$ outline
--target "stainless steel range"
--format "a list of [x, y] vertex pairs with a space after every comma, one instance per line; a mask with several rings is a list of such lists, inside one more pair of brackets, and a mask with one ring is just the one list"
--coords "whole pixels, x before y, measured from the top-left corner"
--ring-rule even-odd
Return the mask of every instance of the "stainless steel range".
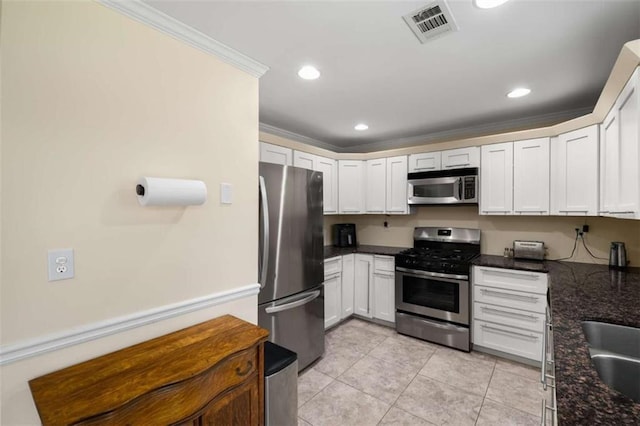
[[480, 254], [480, 229], [456, 228], [416, 227], [414, 231], [414, 248], [403, 251], [395, 256], [396, 272], [395, 278], [396, 322], [396, 330], [400, 333], [466, 351], [470, 351], [470, 292], [469, 275], [471, 260]]

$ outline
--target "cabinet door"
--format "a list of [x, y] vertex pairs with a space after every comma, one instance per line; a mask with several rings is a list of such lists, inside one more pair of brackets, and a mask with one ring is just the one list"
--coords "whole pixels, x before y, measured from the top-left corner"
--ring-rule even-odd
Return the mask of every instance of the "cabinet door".
[[619, 196], [617, 210], [619, 217], [631, 217], [640, 218], [640, 146], [640, 97], [639, 93], [640, 67], [636, 71], [619, 96], [616, 105], [619, 124]]
[[355, 254], [355, 271], [354, 294], [354, 306], [355, 314], [370, 318], [372, 317], [371, 309], [372, 295], [370, 289], [373, 273], [373, 258], [371, 255]]
[[346, 214], [363, 213], [365, 205], [364, 169], [364, 165], [363, 161], [357, 160], [338, 160], [338, 167], [339, 171], [338, 175], [339, 189], [338, 193], [339, 199], [339, 213]]
[[442, 164], [442, 169], [462, 168], [469, 167], [479, 167], [480, 161], [480, 149], [477, 147], [467, 147], [469, 148], [464, 148], [442, 151], [442, 156], [441, 160]]
[[342, 311], [341, 318], [344, 319], [350, 316], [354, 313], [354, 304], [355, 262], [355, 255], [353, 254], [342, 256], [342, 304]]
[[408, 189], [407, 185], [408, 163], [406, 156], [399, 156], [386, 159], [386, 176], [387, 180], [386, 185], [386, 212], [394, 214], [404, 214], [408, 213]]
[[513, 142], [488, 145], [481, 146], [480, 189], [480, 214], [511, 214], [513, 209]]
[[592, 126], [563, 134], [551, 140], [551, 175], [550, 192], [551, 214], [555, 215], [584, 216], [596, 216], [598, 212], [598, 125]]
[[324, 214], [338, 214], [338, 179], [337, 164], [336, 160], [331, 159], [318, 156], [315, 156], [316, 161], [314, 169], [323, 173], [323, 206]]
[[264, 417], [262, 400], [264, 396], [259, 389], [259, 378], [256, 376], [237, 387], [230, 390], [210, 403], [203, 411], [199, 419], [199, 424], [203, 426], [208, 425], [234, 424], [235, 425], [258, 425], [264, 423]]
[[260, 142], [260, 161], [265, 162], [293, 166], [293, 154], [291, 149], [267, 143], [263, 142]]
[[366, 169], [365, 186], [366, 190], [365, 195], [366, 213], [376, 213], [381, 214], [385, 213], [386, 187], [386, 159], [366, 160]]
[[373, 280], [373, 287], [374, 299], [373, 304], [374, 308], [373, 317], [390, 322], [395, 322], [395, 299], [394, 286], [395, 282], [394, 275], [388, 274], [374, 273]]
[[324, 281], [324, 287], [325, 329], [326, 329], [338, 323], [341, 318], [341, 274], [337, 274], [330, 277]]
[[426, 153], [413, 154], [409, 155], [408, 160], [409, 164], [408, 169], [409, 172], [421, 172], [426, 171], [441, 170], [441, 152], [430, 152]]
[[315, 155], [300, 151], [293, 151], [293, 166], [297, 167], [304, 168], [311, 170], [315, 170], [316, 159]]
[[549, 137], [514, 142], [513, 203], [515, 214], [528, 215], [549, 215], [549, 167], [550, 163], [549, 146]]
[[618, 156], [619, 158], [619, 124], [618, 117], [614, 108], [607, 116], [601, 126], [600, 168], [600, 213], [604, 215], [613, 215], [617, 208], [619, 181]]

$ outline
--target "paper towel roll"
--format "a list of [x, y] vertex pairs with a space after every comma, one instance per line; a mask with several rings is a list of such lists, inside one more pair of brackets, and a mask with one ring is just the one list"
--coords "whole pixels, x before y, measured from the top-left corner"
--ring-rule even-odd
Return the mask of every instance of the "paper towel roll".
[[143, 177], [138, 180], [136, 188], [139, 203], [143, 206], [196, 205], [201, 205], [205, 203], [207, 196], [207, 190], [204, 182], [197, 180], [175, 179], [148, 177]]

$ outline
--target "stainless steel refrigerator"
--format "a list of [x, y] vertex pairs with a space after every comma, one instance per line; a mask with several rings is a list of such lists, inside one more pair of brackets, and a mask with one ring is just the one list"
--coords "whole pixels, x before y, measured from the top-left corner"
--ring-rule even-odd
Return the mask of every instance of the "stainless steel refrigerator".
[[258, 321], [260, 326], [269, 330], [269, 340], [297, 353], [299, 370], [303, 369], [322, 355], [324, 351], [323, 230], [323, 192], [322, 173], [300, 168], [259, 162], [259, 196], [260, 200], [259, 215], [259, 280], [261, 287], [258, 299]]

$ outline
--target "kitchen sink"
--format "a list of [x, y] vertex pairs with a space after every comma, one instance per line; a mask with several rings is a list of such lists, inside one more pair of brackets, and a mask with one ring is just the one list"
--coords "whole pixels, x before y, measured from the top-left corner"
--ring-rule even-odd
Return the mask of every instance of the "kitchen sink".
[[627, 358], [606, 354], [595, 354], [591, 357], [599, 376], [608, 386], [629, 397], [636, 402], [640, 402], [640, 359]]
[[640, 359], [640, 328], [624, 326], [594, 321], [582, 321], [582, 327], [587, 341], [592, 349], [600, 350], [628, 357], [636, 358]]
[[636, 402], [640, 402], [640, 344], [640, 328], [624, 326], [594, 321], [583, 321], [582, 326], [584, 334], [589, 345], [591, 359], [599, 376], [605, 384], [632, 399]]

